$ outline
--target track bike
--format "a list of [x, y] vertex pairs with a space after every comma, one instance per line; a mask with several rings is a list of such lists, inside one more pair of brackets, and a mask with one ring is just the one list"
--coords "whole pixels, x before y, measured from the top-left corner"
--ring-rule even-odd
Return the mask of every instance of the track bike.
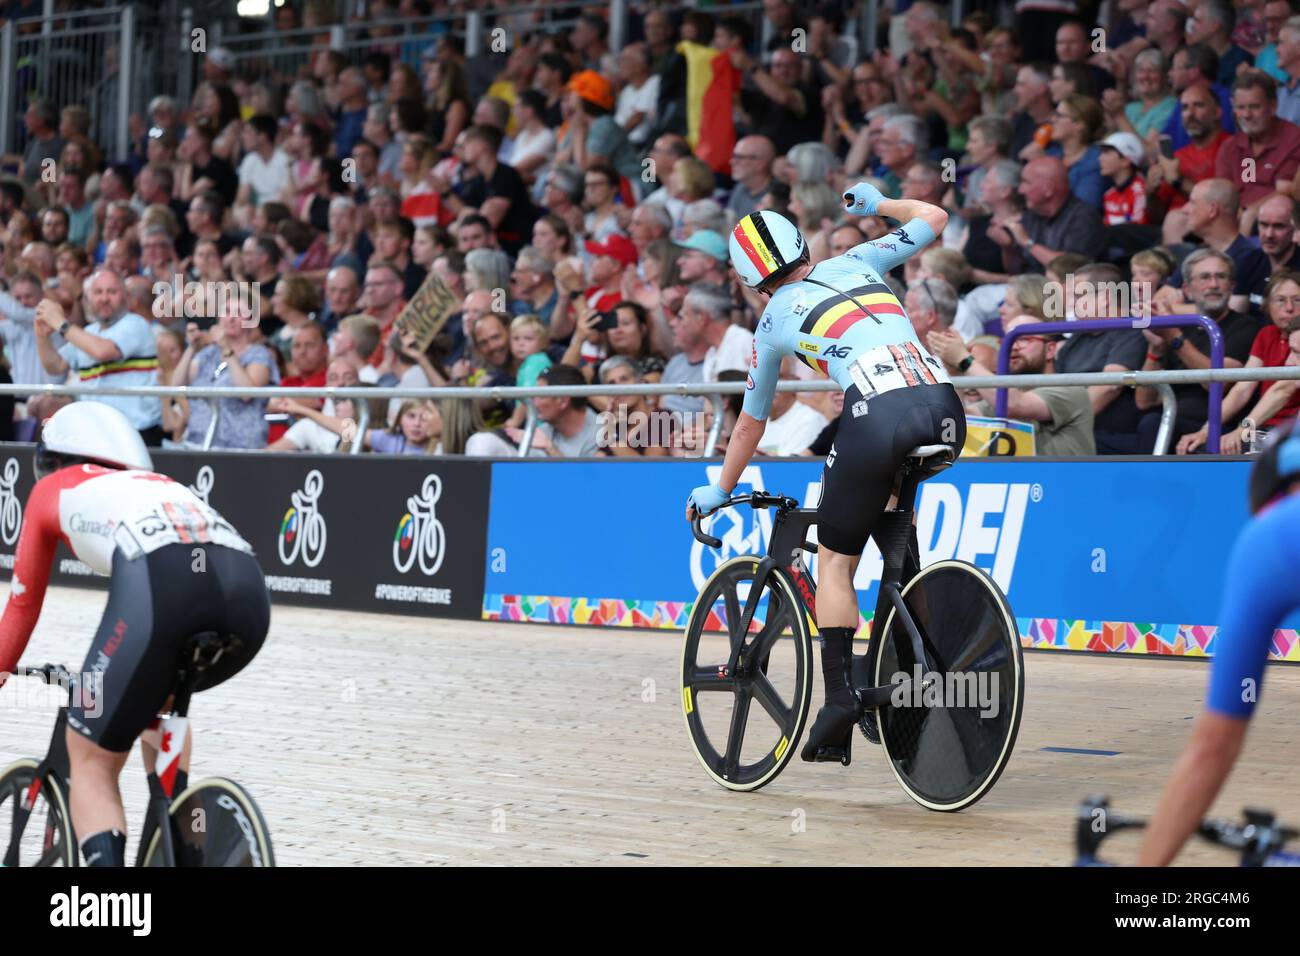
[[[905, 560], [913, 533], [913, 508], [919, 482], [950, 466], [957, 453], [950, 445], [927, 445], [911, 450], [897, 476], [897, 505], [883, 514], [874, 535], [885, 562], [870, 640], [864, 653], [853, 655], [853, 688], [862, 706], [861, 732], [874, 743], [878, 741], [901, 787], [915, 802], [933, 811], [956, 811], [971, 806], [989, 791], [1011, 758], [1023, 710], [1024, 672], [1019, 629], [1005, 597], [990, 576], [969, 563], [950, 560], [935, 562], [904, 581]], [[752, 791], [768, 784], [785, 768], [797, 748], [809, 714], [814, 667], [815, 586], [802, 555], [817, 552], [806, 536], [816, 521], [816, 509], [801, 509], [795, 499], [762, 492], [732, 497], [725, 505], [775, 509], [766, 556], [738, 556], [721, 564], [703, 586], [686, 626], [681, 669], [682, 706], [689, 739], [700, 763], [713, 780], [729, 790]], [[708, 547], [721, 548], [721, 540], [708, 535], [698, 514], [691, 530]]]
[[[177, 671], [175, 700], [171, 712], [146, 733], [158, 740], [158, 757], [147, 773], [150, 798], [135, 865], [161, 867], [275, 866], [268, 826], [252, 797], [236, 782], [215, 776], [186, 787], [186, 773], [179, 768], [188, 730], [187, 713], [191, 695], [204, 671], [232, 647], [233, 636], [204, 631], [187, 640]], [[4, 846], [2, 866], [79, 866], [79, 848], [69, 810], [69, 759], [65, 741], [68, 707], [60, 706], [47, 755], [42, 760], [20, 759], [0, 773], [0, 846]], [[50, 664], [39, 667], [19, 667], [16, 675], [36, 678], [65, 690], [70, 704], [74, 695], [87, 693], [75, 676], [61, 666]]]

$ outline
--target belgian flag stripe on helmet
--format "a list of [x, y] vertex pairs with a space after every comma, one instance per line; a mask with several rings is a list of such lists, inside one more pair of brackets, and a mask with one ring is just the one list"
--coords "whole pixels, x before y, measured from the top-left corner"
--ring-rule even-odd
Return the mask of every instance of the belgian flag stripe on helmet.
[[763, 244], [770, 252], [777, 264], [777, 268], [783, 267], [787, 264], [771, 235], [768, 225], [762, 216], [751, 216], [750, 218], [759, 238]]
[[748, 215], [738, 223], [733, 233], [739, 244], [755, 267], [762, 278], [768, 277], [783, 265], [777, 254], [766, 226], [752, 215]]

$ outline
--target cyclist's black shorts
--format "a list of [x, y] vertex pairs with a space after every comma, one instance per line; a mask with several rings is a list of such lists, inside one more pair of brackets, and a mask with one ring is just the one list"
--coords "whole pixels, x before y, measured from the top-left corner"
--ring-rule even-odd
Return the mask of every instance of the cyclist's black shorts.
[[[219, 545], [171, 544], [130, 561], [119, 551], [114, 553], [109, 596], [101, 623], [82, 669], [82, 692], [74, 695], [68, 714], [69, 726], [108, 751], [127, 752], [140, 732], [150, 724], [173, 690], [182, 653], [188, 637], [207, 630], [237, 637], [236, 645], [205, 671], [194, 689], [201, 690], [217, 685], [240, 671], [259, 652], [269, 628], [270, 602], [262, 571], [253, 555]], [[101, 678], [85, 677], [100, 672]]]
[[847, 389], [836, 436], [823, 473], [823, 489], [818, 511], [818, 541], [834, 552], [860, 556], [891, 494], [894, 480], [909, 451], [922, 444], [951, 444], [960, 453], [966, 434], [965, 410], [953, 385], [946, 383], [892, 389], [865, 402], [856, 386]]

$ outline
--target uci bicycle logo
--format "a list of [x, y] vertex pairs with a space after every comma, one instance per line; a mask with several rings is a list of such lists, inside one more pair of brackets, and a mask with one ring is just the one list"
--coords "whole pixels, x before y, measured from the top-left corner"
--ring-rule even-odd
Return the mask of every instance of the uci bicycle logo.
[[279, 556], [283, 564], [290, 565], [298, 559], [300, 552], [304, 563], [307, 567], [316, 567], [324, 557], [327, 540], [327, 532], [325, 520], [318, 510], [318, 503], [323, 487], [323, 477], [320, 471], [313, 469], [307, 475], [302, 489], [291, 494], [291, 505], [284, 515], [279, 532], [278, 541]]
[[434, 576], [442, 565], [445, 555], [445, 532], [442, 524], [436, 517], [435, 506], [441, 496], [442, 482], [437, 474], [425, 476], [419, 496], [410, 496], [407, 500], [407, 513], [399, 520], [393, 542], [393, 560], [396, 570], [401, 573], [408, 573], [418, 560], [420, 571], [427, 576]]
[[22, 506], [14, 489], [21, 469], [16, 458], [10, 458], [6, 462], [0, 475], [0, 540], [7, 546], [13, 546], [18, 539], [22, 521]]
[[191, 491], [206, 504], [210, 505], [209, 495], [214, 484], [215, 476], [212, 467], [204, 464], [199, 470], [193, 484], [189, 486]]

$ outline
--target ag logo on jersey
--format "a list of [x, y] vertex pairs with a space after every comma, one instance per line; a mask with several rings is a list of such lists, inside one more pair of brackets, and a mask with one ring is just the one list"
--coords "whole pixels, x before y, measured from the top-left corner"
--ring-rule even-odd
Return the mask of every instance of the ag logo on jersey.
[[833, 345], [825, 348], [822, 354], [828, 358], [835, 358], [839, 359], [846, 358], [851, 354], [851, 348], [844, 345]]
[[7, 546], [13, 546], [18, 539], [21, 528], [23, 514], [22, 505], [18, 498], [15, 487], [20, 471], [20, 466], [17, 458], [8, 458], [0, 475], [0, 540]]
[[291, 505], [285, 513], [278, 535], [278, 548], [281, 561], [286, 565], [294, 564], [300, 554], [306, 567], [316, 567], [324, 557], [327, 540], [327, 530], [325, 520], [318, 510], [319, 498], [323, 489], [323, 477], [320, 471], [314, 469], [307, 474], [303, 489], [291, 493]]
[[442, 482], [437, 474], [425, 476], [419, 496], [410, 496], [407, 500], [407, 512], [399, 521], [393, 542], [393, 561], [397, 572], [408, 573], [418, 559], [420, 570], [427, 577], [438, 573], [445, 556], [445, 530], [435, 514], [435, 506], [441, 496]]

